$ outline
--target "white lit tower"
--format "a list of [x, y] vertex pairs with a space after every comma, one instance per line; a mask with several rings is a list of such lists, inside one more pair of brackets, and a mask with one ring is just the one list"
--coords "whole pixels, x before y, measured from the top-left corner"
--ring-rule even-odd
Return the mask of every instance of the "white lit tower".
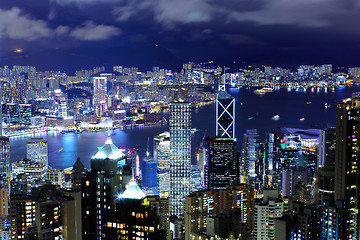
[[157, 161], [157, 179], [159, 195], [160, 197], [167, 198], [169, 194], [170, 188], [170, 133], [168, 132], [164, 132], [154, 137], [153, 144], [154, 142], [154, 151], [153, 149], [154, 160]]
[[107, 82], [107, 78], [105, 77], [94, 77], [93, 80], [93, 106], [96, 111], [97, 111], [98, 115], [102, 115], [102, 114], [106, 109], [106, 96]]
[[231, 138], [235, 138], [235, 100], [231, 95], [226, 92], [225, 85], [225, 72], [224, 75], [224, 81], [223, 83], [219, 82], [219, 87], [216, 102], [216, 136], [218, 137]]
[[170, 206], [170, 215], [174, 215], [181, 218], [184, 212], [185, 206], [185, 198], [190, 192], [190, 177], [191, 155], [191, 114], [190, 103], [186, 102], [175, 102], [170, 104], [170, 120], [169, 124], [170, 134]]

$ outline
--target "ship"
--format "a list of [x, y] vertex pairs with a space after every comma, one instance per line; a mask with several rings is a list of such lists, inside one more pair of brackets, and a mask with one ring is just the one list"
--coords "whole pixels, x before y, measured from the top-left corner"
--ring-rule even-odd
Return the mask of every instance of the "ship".
[[253, 92], [256, 94], [262, 95], [266, 93], [267, 92], [262, 89], [258, 89]]
[[272, 120], [276, 121], [280, 119], [280, 116], [278, 115], [274, 115], [272, 118]]
[[273, 92], [273, 89], [269, 87], [265, 87], [260, 90], [262, 90], [266, 92]]

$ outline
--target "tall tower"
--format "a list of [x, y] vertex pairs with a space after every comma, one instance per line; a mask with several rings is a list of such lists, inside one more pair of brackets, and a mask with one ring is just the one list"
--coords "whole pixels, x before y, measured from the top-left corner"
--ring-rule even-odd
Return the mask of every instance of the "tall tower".
[[185, 197], [190, 193], [190, 176], [191, 154], [191, 116], [190, 103], [186, 102], [175, 102], [170, 104], [170, 120], [169, 124], [170, 132], [170, 215], [175, 215], [180, 218], [184, 212]]
[[239, 160], [237, 152], [237, 148], [236, 139], [230, 138], [218, 138], [208, 138], [209, 158], [207, 179], [205, 180], [209, 189], [219, 190], [220, 189], [226, 189], [230, 185], [237, 185], [239, 182]]
[[344, 100], [344, 102], [337, 105], [336, 134], [335, 170], [335, 200], [343, 201], [344, 211], [343, 221], [344, 236], [341, 236], [342, 239], [359, 239], [360, 223], [359, 219], [360, 197], [360, 176], [359, 172], [360, 166], [360, 151], [359, 147], [360, 131], [360, 93], [354, 93], [351, 99]]
[[93, 105], [94, 107], [102, 102], [106, 101], [106, 94], [107, 82], [107, 78], [105, 77], [94, 77], [93, 80]]
[[157, 180], [158, 186], [159, 196], [163, 198], [167, 198], [169, 196], [170, 186], [170, 133], [168, 132], [164, 132], [154, 137], [153, 144], [154, 142], [154, 151], [153, 149], [154, 160], [157, 161]]
[[217, 95], [216, 104], [216, 136], [218, 137], [235, 138], [235, 100], [231, 95], [224, 91], [220, 91]]
[[91, 171], [86, 173], [82, 181], [81, 187], [82, 193], [82, 215], [83, 219], [82, 221], [83, 227], [82, 225], [84, 239], [96, 239], [98, 240], [103, 239], [102, 222], [106, 213], [104, 212], [115, 210], [116, 200], [116, 196], [124, 189], [123, 178], [123, 167], [126, 163], [126, 156], [113, 143], [110, 137], [108, 137], [103, 147], [100, 147], [97, 153], [91, 158]]
[[3, 183], [3, 185], [7, 187], [9, 190], [10, 184], [10, 142], [9, 138], [4, 136], [0, 136], [0, 179]]

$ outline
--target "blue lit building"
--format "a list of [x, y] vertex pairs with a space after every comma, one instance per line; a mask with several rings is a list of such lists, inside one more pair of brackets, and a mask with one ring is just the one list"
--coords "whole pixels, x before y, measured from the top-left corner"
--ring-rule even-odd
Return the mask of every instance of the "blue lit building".
[[142, 186], [147, 188], [156, 187], [157, 185], [157, 162], [154, 160], [147, 159], [143, 159], [142, 162]]

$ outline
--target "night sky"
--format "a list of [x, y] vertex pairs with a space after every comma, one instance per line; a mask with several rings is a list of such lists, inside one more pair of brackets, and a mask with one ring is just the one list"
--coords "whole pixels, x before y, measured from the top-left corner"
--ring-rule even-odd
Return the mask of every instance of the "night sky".
[[[332, 63], [338, 66], [360, 66], [360, 1], [353, 0], [189, 0], [0, 0], [0, 65], [23, 64], [34, 65], [40, 68], [54, 68], [73, 69], [101, 65], [136, 65], [147, 67], [154, 65], [174, 66], [186, 61], [202, 62], [214, 60], [216, 64], [223, 65], [232, 63], [281, 65], [302, 64], [321, 64]], [[22, 53], [13, 53], [17, 48], [22, 49]]]

